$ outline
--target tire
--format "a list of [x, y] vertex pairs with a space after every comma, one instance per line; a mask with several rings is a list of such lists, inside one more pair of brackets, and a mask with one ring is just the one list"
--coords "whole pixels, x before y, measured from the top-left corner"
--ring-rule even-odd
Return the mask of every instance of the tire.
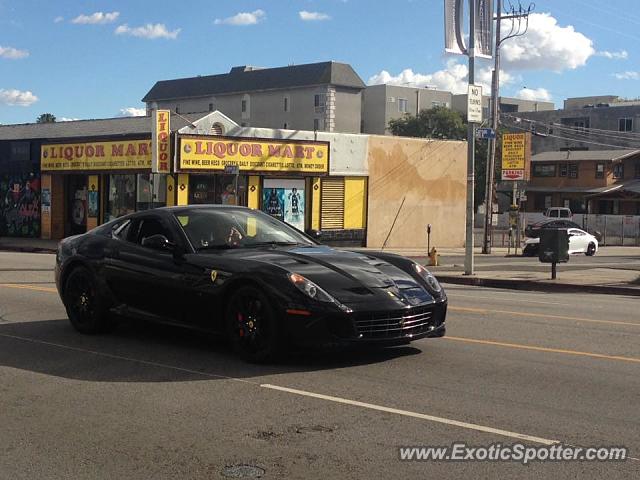
[[585, 253], [586, 256], [594, 256], [596, 252], [596, 248], [594, 243], [589, 243], [587, 250]]
[[275, 359], [281, 351], [282, 343], [281, 327], [270, 302], [264, 293], [254, 286], [244, 286], [235, 291], [229, 300], [226, 311], [226, 333], [235, 351], [245, 360], [252, 363], [263, 363]]
[[108, 310], [104, 304], [104, 300], [100, 296], [93, 275], [84, 267], [75, 267], [69, 275], [65, 283], [64, 296], [64, 302], [68, 317], [73, 327], [78, 331], [85, 334], [95, 334], [108, 332], [115, 326], [115, 322], [109, 318]]

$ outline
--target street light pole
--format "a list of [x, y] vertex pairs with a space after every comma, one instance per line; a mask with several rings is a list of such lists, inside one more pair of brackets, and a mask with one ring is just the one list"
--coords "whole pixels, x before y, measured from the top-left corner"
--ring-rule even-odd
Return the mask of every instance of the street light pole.
[[[475, 170], [475, 122], [468, 121], [468, 146], [467, 169], [467, 189], [466, 222], [465, 257], [464, 267], [465, 269], [465, 275], [474, 275], [474, 204]], [[475, 80], [475, 10], [471, 4], [469, 15], [470, 20], [468, 58], [468, 81], [469, 85], [473, 85]]]
[[497, 131], [499, 123], [499, 86], [501, 27], [502, 11], [502, 0], [496, 0], [496, 32], [494, 66], [492, 78], [491, 103], [491, 127], [494, 133], [494, 137], [489, 139], [489, 153], [487, 161], [485, 192], [485, 215], [482, 254], [491, 254], [491, 236], [493, 209], [493, 192], [495, 165], [495, 159], [497, 136]]

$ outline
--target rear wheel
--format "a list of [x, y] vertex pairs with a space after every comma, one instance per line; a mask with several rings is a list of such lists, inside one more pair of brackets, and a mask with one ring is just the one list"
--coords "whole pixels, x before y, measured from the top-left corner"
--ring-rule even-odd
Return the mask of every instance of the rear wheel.
[[256, 363], [266, 362], [275, 358], [280, 351], [281, 343], [280, 326], [273, 309], [267, 297], [258, 289], [252, 286], [246, 286], [238, 289], [232, 296], [227, 307], [226, 324], [227, 334], [234, 348], [245, 360]]
[[587, 248], [587, 250], [585, 253], [586, 256], [591, 256], [595, 255], [596, 251], [596, 247], [594, 243], [590, 243]]
[[114, 323], [109, 317], [107, 309], [98, 291], [95, 280], [89, 270], [83, 267], [76, 267], [69, 275], [65, 283], [64, 298], [64, 304], [70, 321], [73, 327], [81, 333], [90, 334], [103, 333], [113, 329]]

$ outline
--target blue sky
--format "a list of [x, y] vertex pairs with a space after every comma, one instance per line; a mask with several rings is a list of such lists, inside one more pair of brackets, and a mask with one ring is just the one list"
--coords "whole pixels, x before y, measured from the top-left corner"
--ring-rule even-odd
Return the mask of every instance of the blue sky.
[[[0, 0], [0, 124], [33, 122], [40, 113], [49, 112], [61, 119], [105, 118], [131, 113], [143, 107], [140, 100], [157, 80], [228, 72], [232, 66], [247, 64], [268, 67], [333, 60], [350, 63], [365, 82], [384, 82], [425, 85], [460, 91], [466, 81], [466, 57], [443, 54], [443, 0], [192, 0], [188, 2], [157, 0]], [[559, 108], [566, 97], [610, 94], [636, 98], [640, 91], [640, 66], [638, 59], [640, 13], [637, 0], [537, 0], [528, 35], [505, 43], [502, 95], [553, 100]], [[489, 76], [488, 62], [479, 62], [477, 80], [487, 83]]]

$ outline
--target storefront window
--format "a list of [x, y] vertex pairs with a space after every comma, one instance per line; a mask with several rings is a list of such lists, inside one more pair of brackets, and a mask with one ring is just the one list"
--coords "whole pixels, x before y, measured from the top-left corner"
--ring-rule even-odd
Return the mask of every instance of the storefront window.
[[137, 174], [137, 181], [136, 206], [137, 211], [160, 207], [166, 205], [166, 176], [157, 174]]
[[190, 174], [189, 198], [189, 204], [221, 204], [246, 206], [247, 202], [247, 177], [243, 175], [236, 176], [234, 175], [209, 175]]
[[106, 207], [106, 220], [109, 221], [124, 215], [135, 212], [136, 206], [136, 174], [115, 174], [108, 176], [108, 199]]

